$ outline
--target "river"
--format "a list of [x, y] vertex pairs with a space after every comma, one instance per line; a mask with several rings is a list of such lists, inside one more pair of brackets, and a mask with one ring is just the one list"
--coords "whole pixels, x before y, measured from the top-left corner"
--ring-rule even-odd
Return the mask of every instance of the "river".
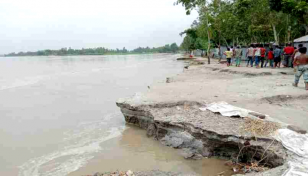
[[202, 175], [218, 173], [227, 169], [220, 160], [206, 159], [197, 161], [185, 160], [179, 155], [179, 151], [163, 146], [157, 141], [147, 138], [144, 131], [130, 125], [126, 125], [123, 116], [115, 103], [118, 98], [130, 96], [137, 92], [145, 92], [152, 83], [165, 80], [167, 76], [173, 76], [183, 71], [184, 62], [175, 62], [177, 55], [165, 54], [147, 55], [95, 56], [70, 56], [30, 57], [0, 57], [0, 171], [0, 175], [11, 176], [62, 176], [66, 175], [79, 176], [97, 172], [119, 170], [146, 170], [159, 169], [167, 171], [174, 171], [188, 173], [196, 173]]

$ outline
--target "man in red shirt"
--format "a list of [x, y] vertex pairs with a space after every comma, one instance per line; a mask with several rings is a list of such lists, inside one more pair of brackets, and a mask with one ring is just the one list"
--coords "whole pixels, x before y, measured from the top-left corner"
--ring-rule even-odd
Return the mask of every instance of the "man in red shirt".
[[292, 67], [293, 69], [293, 61], [292, 56], [294, 52], [295, 49], [293, 49], [295, 48], [290, 45], [292, 44], [287, 44], [287, 47], [284, 48], [284, 52], [285, 56], [283, 65], [286, 67]]
[[264, 45], [260, 45], [261, 59], [260, 58], [261, 62], [261, 68], [265, 67], [264, 66], [265, 57], [266, 53], [266, 48], [265, 50]]
[[274, 62], [273, 58], [274, 60], [273, 48], [270, 48], [270, 51], [268, 53], [268, 59], [270, 63], [270, 67], [273, 68], [274, 68], [273, 60]]

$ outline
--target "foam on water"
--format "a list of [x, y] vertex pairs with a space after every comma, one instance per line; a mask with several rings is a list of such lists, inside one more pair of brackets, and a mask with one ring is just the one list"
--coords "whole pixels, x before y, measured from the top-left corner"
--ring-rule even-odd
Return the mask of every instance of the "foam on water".
[[66, 175], [72, 172], [77, 170], [87, 164], [88, 161], [92, 159], [95, 155], [95, 153], [99, 152], [103, 149], [99, 146], [103, 142], [119, 136], [121, 135], [125, 127], [124, 125], [114, 124], [109, 120], [120, 113], [116, 113], [105, 116], [104, 120], [98, 121], [81, 123], [73, 130], [65, 132], [63, 142], [67, 145], [61, 149], [45, 155], [43, 156], [31, 159], [25, 163], [20, 166], [19, 176], [37, 176], [41, 175], [48, 176], [61, 176]]

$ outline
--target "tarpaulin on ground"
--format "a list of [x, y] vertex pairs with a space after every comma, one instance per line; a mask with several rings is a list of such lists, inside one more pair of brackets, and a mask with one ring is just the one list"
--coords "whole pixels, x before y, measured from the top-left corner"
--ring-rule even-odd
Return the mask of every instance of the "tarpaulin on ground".
[[308, 176], [308, 135], [306, 134], [300, 134], [296, 132], [292, 131], [288, 129], [281, 129], [279, 130], [278, 130], [276, 135], [275, 138], [282, 143], [283, 146], [295, 154], [294, 157], [291, 157], [289, 163], [288, 161], [289, 168], [284, 174], [284, 176]]
[[215, 113], [219, 113], [224, 116], [230, 117], [234, 116], [247, 117], [247, 116], [250, 111], [246, 109], [241, 108], [233, 106], [225, 102], [216, 102], [218, 103], [213, 103], [209, 104], [205, 107], [204, 108], [200, 108], [200, 110], [205, 111], [205, 110], [209, 110]]

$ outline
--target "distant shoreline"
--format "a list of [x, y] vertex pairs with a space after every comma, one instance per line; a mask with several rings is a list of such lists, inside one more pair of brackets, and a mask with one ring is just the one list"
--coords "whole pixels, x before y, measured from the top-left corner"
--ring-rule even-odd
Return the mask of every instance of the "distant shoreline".
[[42, 57], [59, 56], [103, 56], [120, 55], [139, 55], [156, 54], [179, 54], [179, 52], [175, 52], [177, 53], [124, 53], [120, 54], [122, 53], [112, 54], [93, 54], [77, 55], [13, 55], [15, 56], [8, 55], [4, 55], [0, 56], [1, 57]]
[[119, 55], [140, 54], [144, 54], [165, 53], [176, 53], [180, 51], [180, 49], [176, 43], [171, 43], [173, 44], [168, 44], [164, 46], [153, 48], [147, 47], [139, 47], [135, 49], [131, 50], [127, 50], [125, 47], [122, 49], [110, 49], [102, 47], [94, 48], [87, 48], [77, 49], [67, 48], [63, 48], [56, 50], [46, 49], [33, 52], [32, 51], [24, 52], [17, 52], [19, 53], [14, 52], [6, 54], [2, 54], [6, 57], [23, 56], [67, 56], [88, 55]]

